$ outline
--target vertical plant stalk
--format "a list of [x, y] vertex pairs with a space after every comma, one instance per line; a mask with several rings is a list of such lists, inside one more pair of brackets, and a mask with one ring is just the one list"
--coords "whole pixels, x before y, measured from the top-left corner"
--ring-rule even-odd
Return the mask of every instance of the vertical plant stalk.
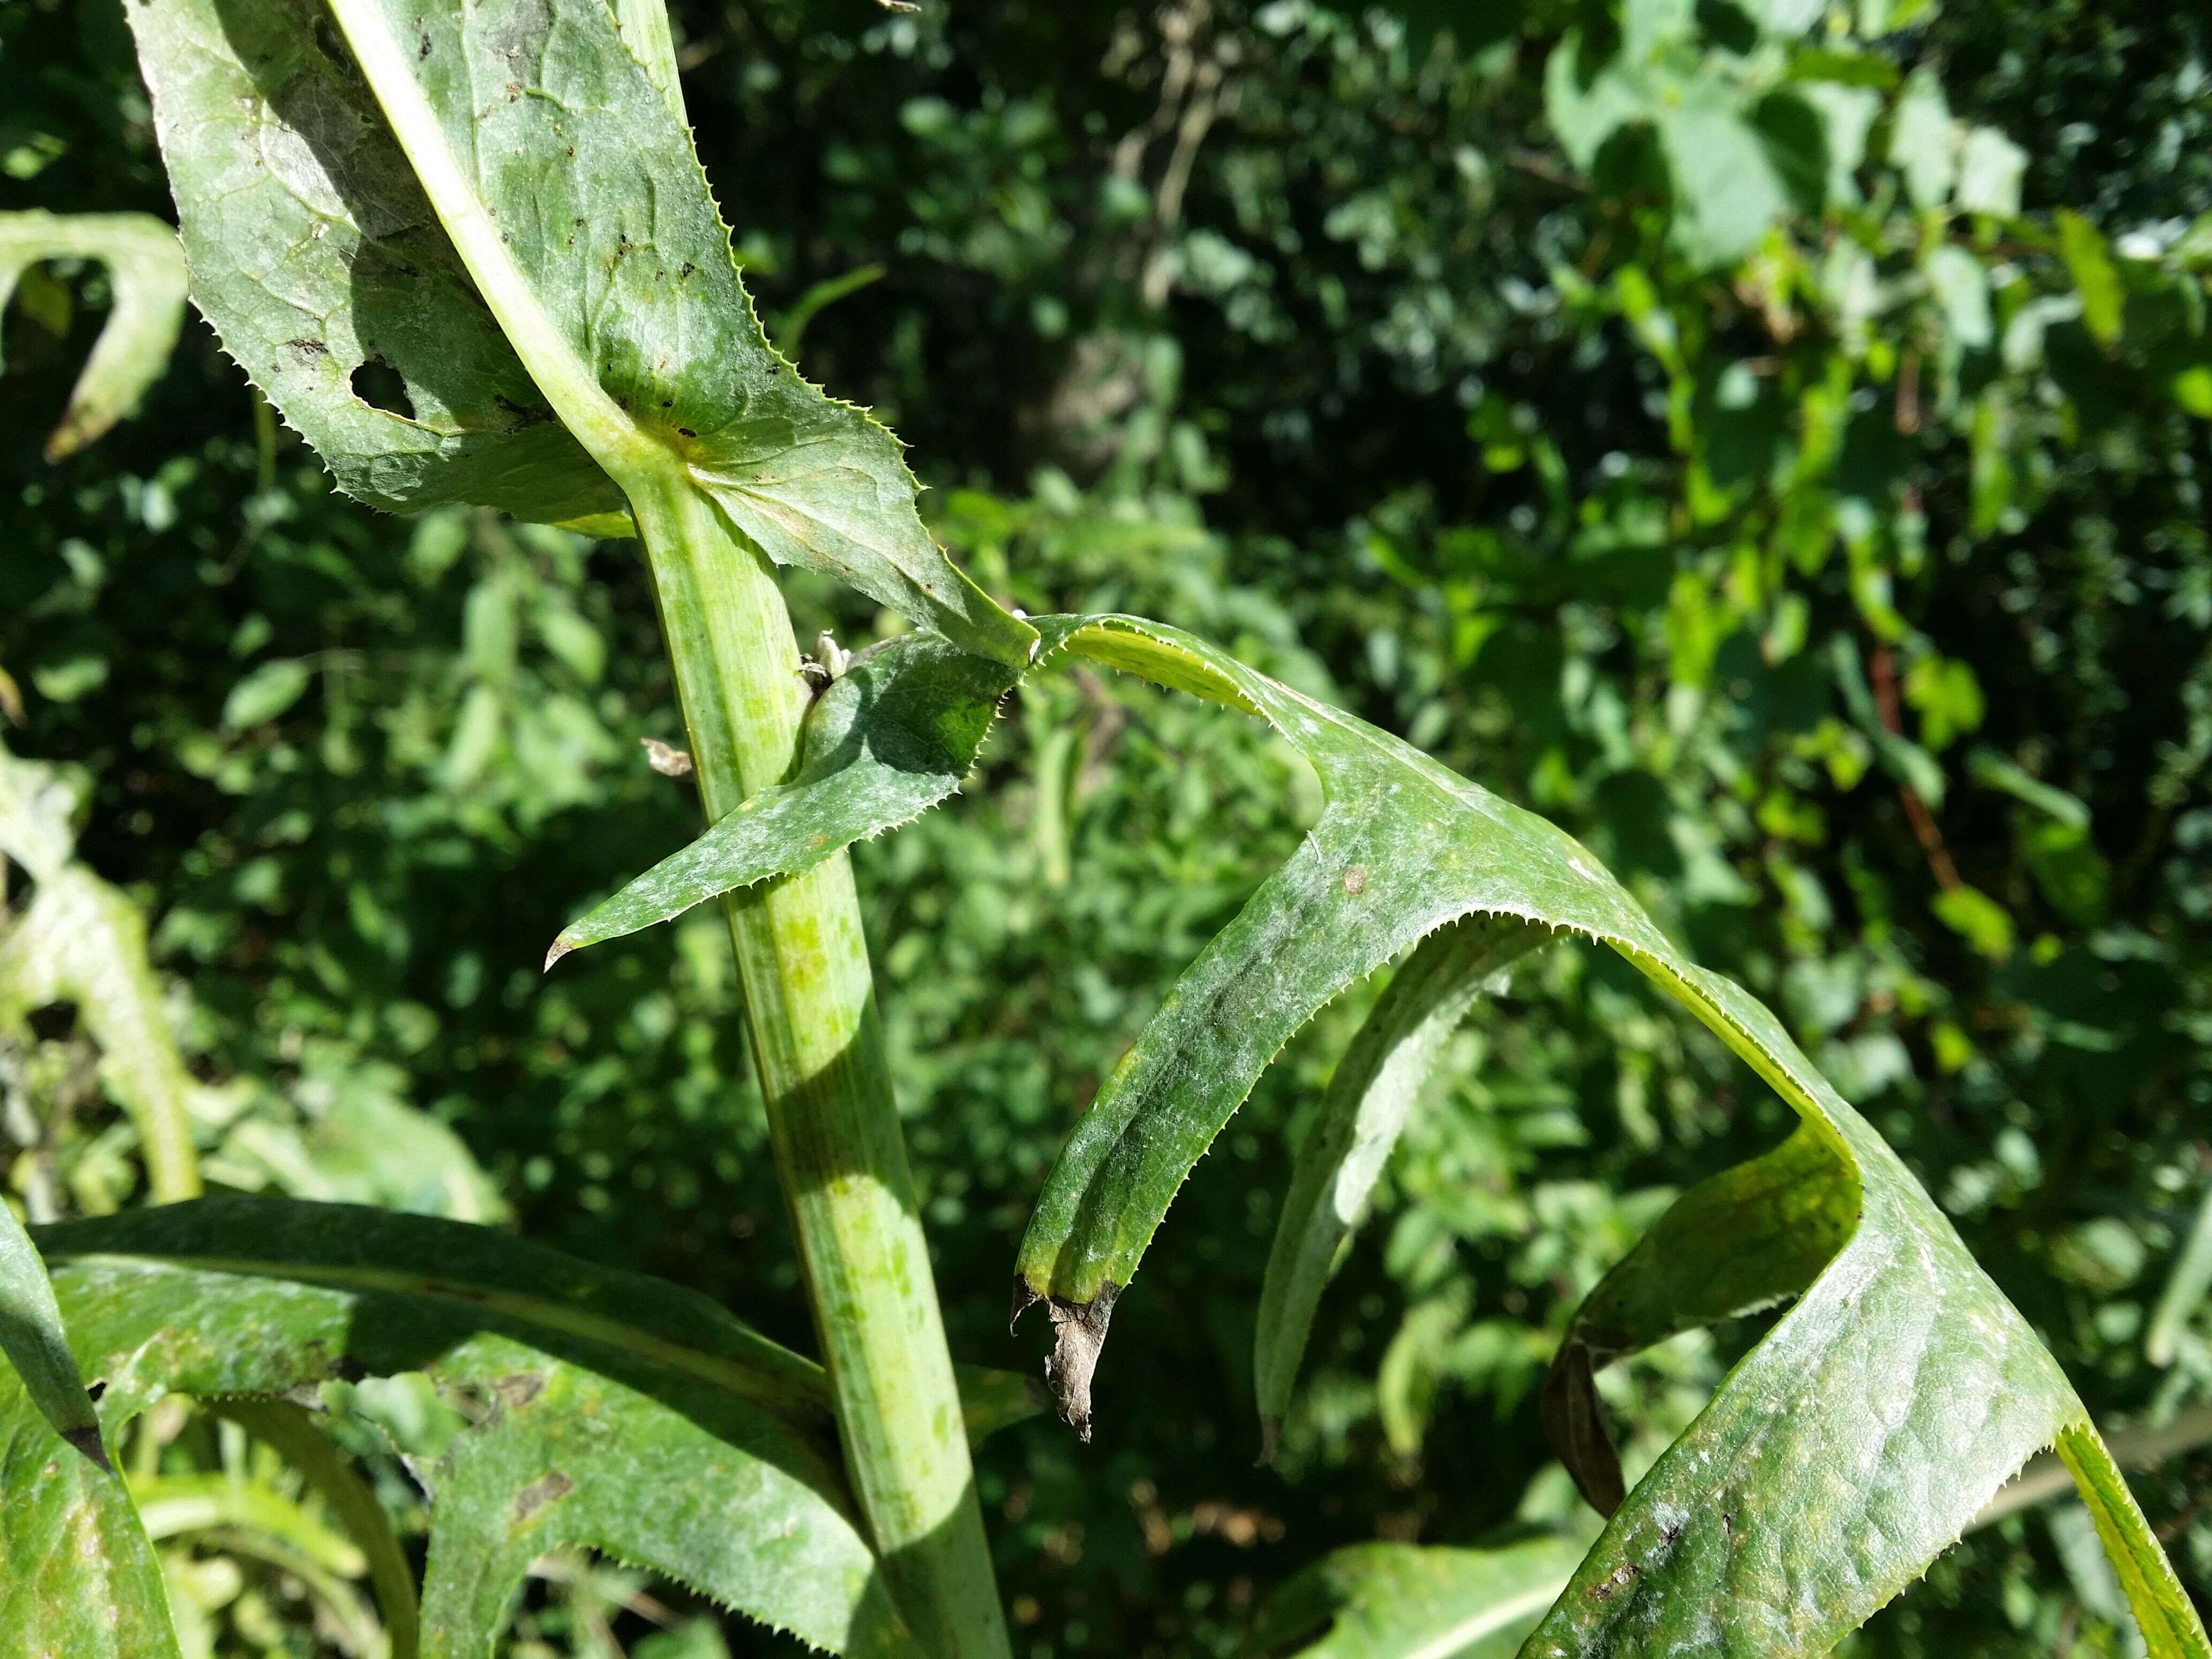
[[[793, 1214], [851, 1478], [902, 1611], [927, 1652], [952, 1659], [1002, 1659], [1009, 1653], [939, 1306], [877, 1019], [868, 956], [848, 860], [842, 853], [802, 874], [729, 895], [724, 902], [743, 986], [748, 1028], [784, 1194]], [[631, 503], [647, 550], [706, 816], [713, 822], [790, 769], [807, 697], [791, 623], [767, 560], [732, 532], [714, 507], [680, 478], [630, 485]]]

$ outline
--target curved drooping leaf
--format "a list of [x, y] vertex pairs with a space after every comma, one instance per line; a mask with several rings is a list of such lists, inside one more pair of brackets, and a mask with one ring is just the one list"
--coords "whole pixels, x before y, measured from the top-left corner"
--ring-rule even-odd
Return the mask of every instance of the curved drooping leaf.
[[1299, 1659], [1509, 1659], [1567, 1583], [1585, 1546], [1570, 1540], [1545, 1536], [1490, 1550], [1385, 1543], [1364, 1544], [1337, 1550], [1301, 1571], [1276, 1591], [1257, 1622], [1245, 1651], [1253, 1656], [1296, 1653]]
[[1551, 1368], [1541, 1398], [1542, 1415], [1554, 1449], [1591, 1505], [1609, 1516], [1626, 1495], [1620, 1463], [1595, 1387], [1594, 1375], [1619, 1360], [1678, 1334], [1765, 1308], [1802, 1291], [1832, 1259], [1858, 1222], [1859, 1188], [1852, 1168], [1808, 1124], [1771, 1152], [1717, 1175], [1685, 1192], [1634, 1248], [1595, 1287], [1577, 1311]]
[[1336, 1067], [1316, 1118], [1297, 1154], [1263, 1280], [1255, 1340], [1255, 1380], [1262, 1430], [1262, 1461], [1271, 1461], [1320, 1297], [1346, 1240], [1364, 1218], [1371, 1192], [1403, 1129], [1415, 1097], [1486, 981], [1539, 941], [1540, 932], [1514, 918], [1480, 916], [1449, 925], [1421, 944], [1399, 969]]
[[[1533, 1656], [1698, 1650], [1742, 1656], [1821, 1654], [1919, 1574], [2034, 1451], [2054, 1443], [2070, 1462], [2157, 1655], [2212, 1656], [2212, 1648], [2064, 1376], [1886, 1143], [1812, 1068], [1768, 1011], [1731, 982], [1688, 963], [1586, 850], [1555, 826], [1493, 797], [1398, 739], [1260, 675], [1180, 630], [1127, 617], [1042, 618], [1040, 663], [1073, 653], [1263, 717], [1316, 767], [1327, 803], [1310, 837], [1186, 973], [1077, 1125], [1041, 1196], [1020, 1252], [1015, 1310], [1045, 1301], [1057, 1328], [1050, 1376], [1073, 1421], [1087, 1421], [1091, 1379], [1111, 1310], [1181, 1183], [1285, 1041], [1341, 988], [1447, 924], [1477, 915], [1578, 933], [1610, 945], [1711, 1029], [1801, 1115], [1808, 1140], [1829, 1159], [1840, 1183], [1813, 1214], [1846, 1196], [1856, 1224], [1798, 1302], [1735, 1370], [1706, 1409], [1626, 1500], [1525, 1651]], [[746, 878], [811, 863], [827, 849], [812, 842], [749, 848]], [[943, 710], [911, 709], [905, 724], [927, 729]]]
[[[421, 1468], [434, 1498], [431, 1552], [422, 1607], [423, 1652], [434, 1656], [487, 1654], [529, 1562], [559, 1544], [586, 1546], [669, 1575], [737, 1609], [838, 1652], [903, 1653], [907, 1640], [854, 1515], [838, 1464], [827, 1382], [816, 1365], [764, 1339], [706, 1298], [659, 1281], [592, 1266], [481, 1227], [349, 1206], [227, 1198], [63, 1224], [40, 1233], [79, 1361], [106, 1384], [99, 1411], [110, 1432], [164, 1395], [313, 1398], [317, 1384], [368, 1375], [423, 1372], [467, 1424], [439, 1462]], [[150, 1558], [132, 1553], [133, 1528], [121, 1490], [64, 1469], [24, 1470], [27, 1407], [12, 1379], [0, 1378], [0, 1440], [18, 1465], [0, 1488], [0, 1583], [33, 1569], [33, 1553], [65, 1528], [89, 1528], [83, 1559], [17, 1615], [58, 1651], [87, 1651], [62, 1640], [85, 1609], [149, 1605]], [[983, 1391], [995, 1409], [1006, 1391], [994, 1382]]]
[[826, 859], [850, 844], [908, 821], [954, 792], [980, 750], [1001, 696], [1018, 678], [1008, 666], [957, 649], [927, 634], [903, 635], [854, 659], [815, 702], [802, 726], [799, 768], [789, 782], [760, 790], [681, 851], [665, 860], [562, 932], [549, 952], [547, 965], [570, 951], [667, 921], [708, 898]]
[[181, 326], [186, 289], [185, 263], [174, 231], [151, 216], [134, 213], [58, 216], [40, 211], [0, 212], [0, 313], [4, 312], [24, 271], [35, 263], [60, 258], [94, 259], [109, 270], [112, 307], [60, 419], [44, 447], [46, 459], [57, 462], [92, 443], [131, 412], [167, 364]]
[[2209, 1192], [2185, 1239], [2157, 1304], [2146, 1336], [2145, 1352], [2151, 1364], [2163, 1367], [2172, 1363], [2189, 1322], [2212, 1291], [2212, 1192]]
[[82, 1026], [100, 1048], [100, 1078], [138, 1131], [153, 1200], [166, 1203], [198, 1195], [202, 1187], [188, 1105], [196, 1085], [177, 1050], [162, 991], [149, 960], [145, 919], [128, 896], [80, 865], [68, 864], [41, 877], [30, 902], [0, 939], [0, 1032], [18, 1029], [31, 1012], [60, 1001], [76, 1005]]
[[[357, 495], [393, 507], [464, 499], [558, 521], [606, 512], [646, 480], [702, 490], [769, 557], [823, 571], [987, 656], [1025, 662], [1034, 635], [958, 572], [922, 529], [897, 441], [863, 411], [826, 398], [769, 345], [738, 276], [728, 238], [678, 114], [624, 41], [607, 0], [151, 0], [132, 11], [202, 304], [239, 357]], [[374, 389], [380, 369], [404, 386], [400, 394]]]
[[420, 1613], [412, 1571], [380, 1501], [331, 1440], [317, 1427], [310, 1413], [289, 1400], [233, 1400], [220, 1401], [216, 1408], [275, 1451], [319, 1496], [332, 1520], [343, 1528], [360, 1554], [371, 1583], [388, 1645], [387, 1659], [414, 1659], [420, 1649]]

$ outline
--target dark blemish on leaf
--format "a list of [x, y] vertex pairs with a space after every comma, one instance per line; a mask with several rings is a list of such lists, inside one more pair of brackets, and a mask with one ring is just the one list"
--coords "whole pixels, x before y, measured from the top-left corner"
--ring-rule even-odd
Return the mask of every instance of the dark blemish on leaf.
[[555, 1469], [517, 1494], [514, 1507], [514, 1523], [520, 1527], [541, 1510], [574, 1490], [574, 1483], [562, 1472]]
[[679, 269], [678, 276], [679, 280], [687, 279], [697, 270], [696, 264], [687, 261]]
[[108, 1388], [108, 1384], [106, 1379], [96, 1379], [88, 1384], [87, 1388], [88, 1397], [96, 1404], [103, 1398]]
[[518, 1409], [526, 1407], [542, 1394], [545, 1387], [545, 1378], [542, 1374], [532, 1372], [517, 1372], [501, 1378], [493, 1385], [493, 1391], [499, 1400], [509, 1407]]
[[1733, 1539], [1734, 1516], [1732, 1512], [1724, 1512], [1721, 1518], [1724, 1536]]
[[668, 399], [665, 398], [661, 401], [660, 407], [666, 409], [672, 407], [672, 399]]
[[506, 88], [509, 102], [519, 100], [524, 90], [519, 83], [510, 82]]
[[687, 438], [695, 438], [698, 435], [695, 430], [687, 427], [679, 427], [678, 429], [680, 434]]
[[1672, 1547], [1680, 1537], [1684, 1528], [1679, 1523], [1670, 1523], [1662, 1528], [1661, 1535], [1662, 1546]]
[[426, 32], [419, 36], [418, 52], [418, 59], [427, 59], [432, 53], [432, 41]]
[[1634, 1563], [1624, 1563], [1605, 1579], [1590, 1588], [1589, 1594], [1599, 1601], [1607, 1601], [1640, 1575], [1641, 1568]]
[[319, 340], [301, 336], [286, 342], [286, 348], [304, 362], [315, 357], [330, 356], [329, 346]]
[[513, 422], [507, 429], [511, 432], [544, 423], [553, 419], [551, 412], [544, 407], [522, 405], [502, 395], [496, 395], [494, 400], [513, 417]]
[[112, 1474], [113, 1468], [101, 1440], [97, 1426], [64, 1431], [64, 1437], [74, 1447], [104, 1471]]
[[1345, 872], [1342, 880], [1344, 890], [1347, 894], [1357, 896], [1364, 893], [1367, 882], [1367, 872], [1363, 866], [1353, 866]]

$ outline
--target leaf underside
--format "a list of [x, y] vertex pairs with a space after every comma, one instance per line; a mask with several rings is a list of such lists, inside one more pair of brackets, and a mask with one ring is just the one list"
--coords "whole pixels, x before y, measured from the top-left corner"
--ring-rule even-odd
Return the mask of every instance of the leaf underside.
[[[2212, 1647], [2064, 1376], [1891, 1149], [1811, 1066], [1767, 1010], [1732, 982], [1690, 963], [1584, 848], [1554, 825], [1490, 795], [1395, 738], [1261, 676], [1181, 631], [1129, 617], [1042, 618], [1040, 663], [1075, 653], [1263, 717], [1316, 767], [1328, 802], [1308, 840], [1188, 969], [1076, 1126], [1042, 1194], [1019, 1254], [1015, 1308], [1046, 1303], [1057, 1330], [1050, 1376], [1073, 1421], [1087, 1420], [1091, 1375], [1110, 1313], [1179, 1186], [1283, 1043], [1337, 993], [1447, 925], [1474, 916], [1607, 943], [1708, 1026], [1793, 1107], [1804, 1126], [1785, 1149], [1714, 1185], [1753, 1198], [1777, 1168], [1796, 1169], [1806, 1184], [1770, 1221], [1796, 1231], [1776, 1264], [1704, 1263], [1699, 1284], [1626, 1334], [1718, 1316], [1804, 1286], [1802, 1294], [1623, 1504], [1523, 1651], [1531, 1656], [1680, 1653], [1822, 1654], [1923, 1571], [2031, 1454], [2055, 1443], [2067, 1455], [2136, 1601], [2153, 1655], [2206, 1656]], [[811, 766], [805, 792], [881, 797], [878, 830], [909, 816], [922, 794], [951, 793], [950, 768], [908, 789]], [[731, 885], [814, 863], [834, 848], [750, 846]], [[655, 901], [664, 909], [720, 891], [714, 860], [703, 857]], [[901, 679], [897, 644], [884, 651], [869, 720], [927, 682]], [[847, 735], [846, 751], [861, 773], [881, 767], [876, 748]], [[952, 712], [907, 707], [905, 725], [941, 730]], [[1644, 1268], [1631, 1261], [1614, 1290], [1632, 1288]], [[1686, 1194], [1685, 1224], [1714, 1195]]]
[[1424, 941], [1397, 971], [1336, 1068], [1317, 1116], [1297, 1154], [1262, 1284], [1255, 1342], [1255, 1388], [1262, 1425], [1262, 1460], [1271, 1460], [1319, 1300], [1345, 1242], [1364, 1218], [1372, 1190], [1406, 1124], [1419, 1090], [1486, 981], [1542, 939], [1542, 931], [1513, 917], [1475, 916], [1446, 926]]
[[[632, 461], [684, 478], [771, 559], [824, 573], [988, 657], [1025, 662], [1035, 636], [958, 572], [923, 529], [898, 441], [864, 411], [827, 398], [767, 343], [686, 129], [623, 40], [606, 0], [349, 0], [332, 13], [316, 0], [151, 0], [131, 9], [200, 302], [231, 350], [357, 496], [391, 509], [465, 500], [561, 523], [621, 510]], [[496, 228], [495, 265], [449, 235], [417, 176], [447, 174]], [[528, 347], [573, 367], [578, 386], [538, 385], [485, 300], [511, 327], [528, 319]], [[579, 395], [611, 408], [617, 450], [586, 454]], [[403, 105], [427, 109], [426, 126], [402, 141], [384, 117]], [[363, 366], [405, 387], [378, 397]]]
[[[105, 1383], [99, 1415], [109, 1435], [167, 1393], [217, 1400], [283, 1395], [312, 1401], [322, 1382], [422, 1371], [467, 1424], [438, 1462], [417, 1469], [434, 1497], [429, 1560], [422, 1604], [422, 1651], [430, 1656], [489, 1655], [529, 1563], [554, 1547], [580, 1545], [662, 1573], [729, 1607], [836, 1652], [890, 1656], [909, 1647], [841, 1475], [828, 1391], [818, 1367], [759, 1336], [707, 1298], [659, 1281], [594, 1267], [487, 1229], [352, 1206], [235, 1197], [164, 1207], [40, 1231], [63, 1315], [83, 1371]], [[32, 1632], [25, 1652], [171, 1654], [159, 1571], [118, 1483], [58, 1447], [11, 1374], [0, 1376], [0, 1630]], [[992, 1381], [981, 1389], [987, 1408], [1007, 1415], [1009, 1389]]]

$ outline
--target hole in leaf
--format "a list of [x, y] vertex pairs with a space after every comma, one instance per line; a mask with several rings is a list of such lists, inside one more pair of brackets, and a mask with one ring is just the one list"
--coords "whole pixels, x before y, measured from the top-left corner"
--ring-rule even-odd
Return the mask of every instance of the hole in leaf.
[[412, 420], [416, 412], [402, 375], [380, 358], [370, 358], [354, 368], [349, 380], [353, 394], [368, 406]]

